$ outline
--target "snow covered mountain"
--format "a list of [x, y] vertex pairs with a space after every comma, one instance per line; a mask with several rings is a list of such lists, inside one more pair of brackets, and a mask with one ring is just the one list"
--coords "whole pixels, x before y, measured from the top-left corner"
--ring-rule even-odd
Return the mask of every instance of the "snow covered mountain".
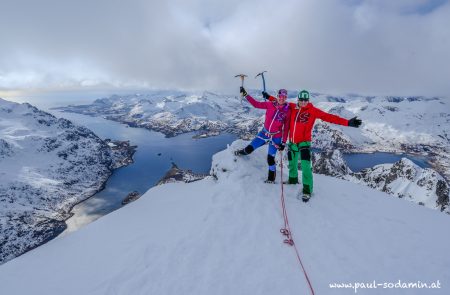
[[436, 209], [450, 214], [449, 199], [449, 187], [445, 179], [434, 170], [427, 168], [421, 168], [408, 159], [404, 158], [392, 164], [385, 164], [377, 165], [372, 168], [367, 168], [359, 172], [353, 172], [346, 164], [339, 149], [329, 152], [313, 153], [313, 172], [331, 176], [366, 185], [399, 198], [404, 198], [418, 204], [432, 209]]
[[28, 104], [18, 104], [0, 99], [0, 263], [7, 261], [53, 238], [66, 229], [65, 220], [70, 217], [70, 209], [77, 203], [91, 196], [101, 189], [114, 169], [126, 165], [132, 161], [133, 148], [126, 142], [103, 141], [88, 129], [73, 125], [69, 120], [59, 119]]
[[[234, 158], [232, 151], [246, 144], [238, 140], [229, 149], [214, 155], [210, 177], [191, 183], [170, 183], [154, 187], [139, 199], [67, 236], [56, 239], [5, 264], [0, 267], [0, 284], [5, 294], [168, 294], [238, 294], [311, 294], [293, 248], [284, 243], [280, 230], [284, 225], [280, 201], [280, 185], [264, 184], [266, 166], [265, 151], [260, 149], [247, 157]], [[295, 198], [299, 186], [285, 186], [286, 206], [293, 237], [310, 280], [316, 294], [355, 294], [355, 284], [374, 284], [371, 289], [356, 288], [357, 294], [450, 294], [449, 254], [450, 236], [445, 234], [450, 226], [450, 218], [432, 210], [406, 202], [365, 186], [323, 175], [315, 175], [316, 191], [310, 202], [305, 204]], [[425, 290], [423, 283], [436, 289]], [[410, 284], [410, 289], [399, 289], [406, 284]]]
[[449, 98], [405, 97], [366, 97], [356, 96], [338, 99], [328, 96], [324, 97], [319, 95], [313, 100], [317, 100], [316, 105], [324, 110], [346, 117], [357, 115], [363, 120], [362, 128], [358, 131], [352, 128], [343, 128], [339, 126], [330, 125], [326, 127], [341, 131], [344, 136], [337, 136], [348, 139], [356, 149], [366, 152], [378, 151], [417, 154], [427, 157], [433, 168], [445, 177], [449, 182], [450, 178], [450, 135], [448, 126], [450, 126], [450, 102]]
[[120, 96], [114, 95], [108, 98], [97, 99], [93, 104], [88, 105], [61, 107], [57, 109], [69, 112], [74, 112], [89, 115], [101, 115], [108, 119], [124, 123], [134, 127], [145, 128], [160, 132], [169, 137], [189, 132], [195, 131], [204, 136], [216, 135], [220, 132], [227, 132], [250, 136], [260, 127], [254, 123], [255, 119], [261, 117], [261, 112], [250, 107], [247, 102], [236, 96], [222, 95], [206, 92], [199, 94], [192, 94], [180, 92], [160, 91], [143, 95], [139, 94]]

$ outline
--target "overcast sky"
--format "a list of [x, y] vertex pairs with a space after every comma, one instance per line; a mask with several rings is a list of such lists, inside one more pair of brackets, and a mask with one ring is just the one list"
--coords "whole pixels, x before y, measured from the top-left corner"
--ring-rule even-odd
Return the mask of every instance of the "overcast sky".
[[169, 88], [191, 90], [215, 90], [228, 93], [234, 92], [240, 83], [233, 75], [244, 73], [250, 75], [246, 85], [250, 88], [261, 88], [261, 81], [253, 78], [259, 71], [266, 70], [268, 88], [308, 89], [314, 91], [333, 93], [387, 94], [404, 95], [450, 95], [450, 3], [446, 0], [231, 0], [224, 1], [202, 0], [145, 1], [141, 0], [0, 0], [0, 90], [35, 88], [132, 87]]

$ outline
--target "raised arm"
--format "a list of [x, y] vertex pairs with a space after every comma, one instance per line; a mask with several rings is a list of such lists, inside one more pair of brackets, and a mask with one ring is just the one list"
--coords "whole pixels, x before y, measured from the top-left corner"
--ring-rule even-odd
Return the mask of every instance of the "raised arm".
[[242, 86], [240, 90], [241, 95], [245, 97], [253, 107], [261, 109], [267, 109], [268, 102], [260, 102], [255, 100], [252, 96], [248, 95], [248, 94]]

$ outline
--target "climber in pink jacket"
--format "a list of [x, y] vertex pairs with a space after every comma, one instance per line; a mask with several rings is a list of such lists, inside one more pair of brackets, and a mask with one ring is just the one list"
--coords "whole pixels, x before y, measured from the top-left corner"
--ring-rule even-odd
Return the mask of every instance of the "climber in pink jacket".
[[251, 153], [256, 149], [267, 143], [269, 143], [267, 160], [269, 167], [267, 183], [274, 183], [276, 175], [275, 155], [277, 150], [281, 151], [284, 149], [288, 135], [290, 118], [290, 108], [286, 102], [287, 98], [287, 92], [284, 88], [279, 90], [277, 100], [272, 102], [272, 101], [261, 102], [257, 101], [247, 93], [243, 87], [240, 88], [241, 95], [247, 99], [255, 108], [266, 109], [265, 121], [264, 126], [261, 130], [248, 146], [241, 150], [235, 151], [235, 155], [247, 155]]

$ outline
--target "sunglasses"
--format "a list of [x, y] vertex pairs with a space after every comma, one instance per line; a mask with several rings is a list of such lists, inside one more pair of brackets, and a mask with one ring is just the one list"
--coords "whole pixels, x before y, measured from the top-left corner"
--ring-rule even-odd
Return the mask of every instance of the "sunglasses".
[[309, 98], [298, 98], [298, 101], [307, 101], [305, 102], [309, 101]]

